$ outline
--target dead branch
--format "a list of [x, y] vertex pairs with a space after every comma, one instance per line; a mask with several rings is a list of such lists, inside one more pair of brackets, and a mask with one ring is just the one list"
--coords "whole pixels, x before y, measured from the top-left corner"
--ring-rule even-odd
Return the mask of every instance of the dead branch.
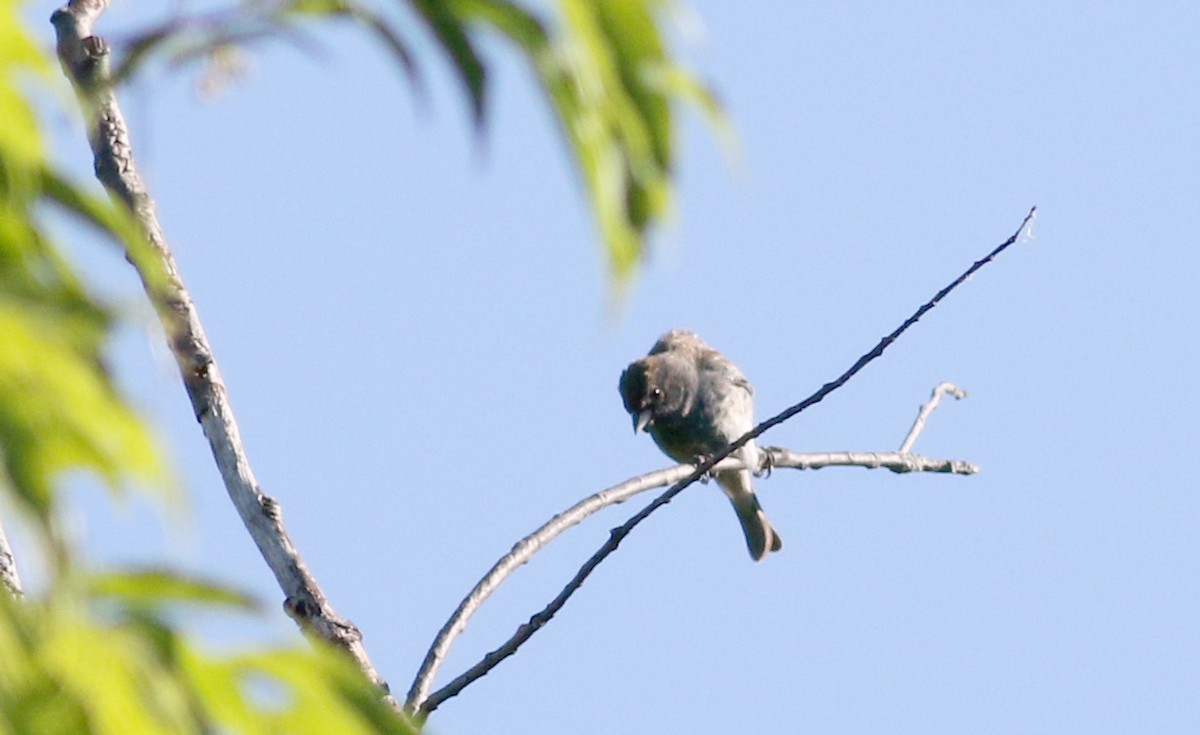
[[[669, 486], [695, 472], [696, 465], [682, 464], [636, 477], [594, 494], [556, 515], [535, 531], [515, 544], [512, 550], [499, 559], [462, 601], [435, 638], [409, 691], [405, 706], [410, 711], [418, 711], [426, 701], [433, 701], [430, 692], [434, 679], [455, 639], [464, 631], [469, 620], [508, 577], [560, 534], [602, 509], [624, 502], [637, 495], [652, 489]], [[833, 466], [889, 469], [896, 473], [929, 472], [972, 474], [979, 472], [978, 466], [960, 460], [941, 460], [897, 452], [825, 452], [801, 453], [778, 447], [764, 447], [771, 468], [792, 468], [800, 470], [812, 470]], [[738, 469], [744, 466], [740, 460], [727, 458], [716, 465], [716, 469]]]
[[[515, 651], [552, 619], [601, 562], [617, 549], [621, 542], [635, 527], [693, 483], [705, 476], [741, 446], [819, 402], [846, 383], [855, 375], [877, 358], [897, 339], [950, 293], [1018, 240], [1030, 227], [1037, 210], [1033, 206], [1013, 234], [972, 265], [920, 307], [898, 327], [879, 341], [871, 350], [861, 356], [838, 378], [823, 385], [809, 397], [761, 423], [734, 442], [702, 463], [620, 526], [611, 530], [608, 540], [588, 559], [555, 598], [518, 628], [504, 644], [485, 655], [479, 662], [445, 686], [427, 697], [420, 696], [431, 684], [422, 680], [427, 666], [435, 670], [440, 661], [437, 640], [409, 694], [405, 709], [424, 716], [436, 709], [442, 702], [456, 695], [474, 681], [484, 676]], [[923, 409], [909, 434], [914, 441], [941, 395], [936, 388], [928, 410]], [[453, 618], [438, 636], [457, 634]], [[469, 595], [459, 607], [471, 606]], [[899, 472], [912, 471], [892, 468]], [[489, 580], [485, 575], [482, 586]], [[686, 472], [686, 465], [678, 469]]]

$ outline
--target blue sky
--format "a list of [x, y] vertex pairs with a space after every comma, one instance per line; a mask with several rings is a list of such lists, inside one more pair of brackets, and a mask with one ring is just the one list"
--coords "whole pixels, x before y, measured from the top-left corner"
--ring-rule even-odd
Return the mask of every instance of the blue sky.
[[[786, 549], [753, 565], [728, 504], [712, 486], [693, 488], [642, 526], [529, 645], [433, 716], [433, 733], [890, 732], [1196, 732], [1200, 725], [1200, 500], [1190, 464], [1197, 432], [1197, 295], [1200, 171], [1200, 7], [1187, 2], [696, 4], [679, 48], [718, 92], [737, 131], [741, 155], [732, 167], [696, 115], [682, 117], [676, 210], [623, 307], [612, 309], [595, 231], [554, 126], [520, 62], [489, 44], [495, 83], [491, 124], [483, 141], [473, 140], [464, 102], [443, 66], [430, 62], [430, 97], [419, 103], [384, 55], [352, 31], [325, 32], [319, 57], [276, 45], [247, 53], [248, 75], [210, 100], [196, 95], [194, 73], [150, 74], [122, 94], [137, 156], [221, 364], [259, 482], [282, 504], [290, 533], [336, 608], [362, 628], [371, 657], [402, 694], [441, 624], [482, 573], [519, 538], [583, 496], [668, 463], [645, 436], [632, 436], [615, 387], [620, 370], [670, 327], [689, 326], [737, 362], [755, 385], [759, 416], [773, 415], [834, 377], [967, 265], [1007, 237], [1036, 203], [1034, 234], [987, 267], [845, 388], [763, 439], [798, 450], [895, 450], [933, 385], [949, 379], [970, 393], [936, 412], [916, 451], [981, 464], [979, 476], [901, 476], [856, 468], [777, 472], [757, 489]], [[101, 560], [164, 560], [236, 583], [268, 603], [256, 625], [208, 621], [199, 627], [215, 640], [295, 640], [272, 580], [237, 520], [133, 280], [120, 257], [66, 229], [99, 287], [136, 315], [114, 346], [123, 381], [166, 438], [193, 507], [182, 529], [137, 500], [116, 510], [96, 492], [79, 492], [75, 525]], [[541, 607], [640, 500], [576, 527], [518, 572], [469, 626], [443, 671], [444, 684]], [[77, 119], [47, 118], [61, 159], [84, 177], [91, 164]], [[117, 3], [104, 31], [154, 18], [143, 4]], [[49, 3], [28, 8], [49, 44]]]

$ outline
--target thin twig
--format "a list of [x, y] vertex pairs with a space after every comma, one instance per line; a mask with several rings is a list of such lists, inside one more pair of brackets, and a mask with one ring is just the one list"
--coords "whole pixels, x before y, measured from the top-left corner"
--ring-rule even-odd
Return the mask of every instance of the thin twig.
[[16, 565], [15, 560], [2, 526], [0, 526], [0, 580], [9, 593], [16, 597], [22, 597], [24, 593]]
[[[602, 509], [624, 502], [637, 495], [656, 488], [669, 486], [695, 472], [696, 465], [682, 464], [633, 478], [587, 497], [557, 515], [513, 546], [512, 550], [499, 559], [462, 601], [435, 638], [416, 676], [406, 699], [406, 708], [414, 712], [428, 697], [435, 677], [455, 639], [464, 631], [470, 618], [508, 577], [560, 534]], [[810, 470], [833, 466], [856, 466], [870, 469], [886, 468], [898, 473], [931, 472], [973, 474], [979, 471], [977, 466], [961, 460], [941, 460], [893, 452], [822, 452], [800, 453], [777, 447], [766, 447], [771, 467]], [[745, 465], [738, 459], [727, 457], [718, 464], [717, 469], [742, 469]]]
[[484, 676], [503, 660], [514, 654], [519, 647], [551, 620], [603, 560], [619, 547], [622, 540], [639, 524], [655, 511], [668, 503], [687, 487], [711, 471], [715, 465], [746, 443], [819, 402], [850, 380], [951, 292], [1015, 242], [1030, 226], [1037, 210], [1033, 207], [1012, 235], [943, 288], [868, 352], [863, 355], [838, 378], [824, 385], [807, 398], [764, 421], [724, 449], [714, 454], [683, 479], [672, 486], [620, 526], [612, 530], [608, 539], [582, 566], [564, 588], [543, 608], [517, 629], [505, 643], [487, 654], [475, 665], [417, 705], [416, 712], [426, 715], [438, 707], [440, 703], [456, 695], [474, 681]]
[[[87, 118], [96, 174], [101, 183], [134, 214], [149, 246], [147, 253], [128, 253], [160, 318], [196, 416], [202, 426], [230, 498], [285, 595], [284, 608], [303, 629], [349, 652], [367, 677], [386, 691], [386, 684], [370, 662], [356, 626], [338, 616], [312, 576], [284, 528], [278, 503], [263, 493], [250, 466], [228, 396], [196, 308], [182, 280], [155, 213], [155, 205], [135, 167], [128, 130], [111, 85], [109, 50], [102, 38], [91, 35], [93, 26], [107, 7], [109, 0], [72, 0], [53, 14], [51, 20], [57, 32], [57, 52], [65, 73], [74, 85]], [[385, 699], [397, 706], [389, 694]]]
[[928, 418], [940, 403], [942, 395], [949, 393], [956, 399], [962, 399], [966, 397], [967, 393], [948, 382], [942, 382], [933, 389], [931, 397], [920, 409], [916, 418], [909, 432], [903, 441], [898, 451], [903, 454], [909, 452], [923, 430]]
[[887, 469], [898, 474], [905, 474], [914, 472], [971, 475], [981, 471], [978, 465], [963, 460], [935, 459], [905, 452], [854, 452], [846, 451], [797, 453], [781, 447], [767, 447], [763, 449], [769, 454], [772, 468], [819, 469], [827, 467], [859, 467], [869, 469]]

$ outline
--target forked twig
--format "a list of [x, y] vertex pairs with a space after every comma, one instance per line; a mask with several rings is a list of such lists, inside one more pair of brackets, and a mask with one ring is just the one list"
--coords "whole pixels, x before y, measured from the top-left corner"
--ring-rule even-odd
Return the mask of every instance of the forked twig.
[[[516, 543], [510, 551], [499, 559], [462, 601], [434, 639], [408, 693], [405, 706], [412, 711], [429, 696], [434, 679], [452, 644], [465, 629], [471, 617], [508, 577], [560, 534], [602, 509], [624, 502], [639, 494], [655, 488], [669, 486], [695, 472], [696, 465], [682, 464], [636, 477], [592, 495], [556, 515], [539, 528]], [[930, 472], [973, 474], [980, 470], [974, 464], [958, 460], [939, 460], [898, 452], [814, 452], [800, 453], [777, 447], [764, 447], [763, 451], [769, 455], [769, 464], [773, 469], [786, 468], [811, 470], [834, 466], [856, 466], [870, 469], [885, 468], [897, 473]], [[740, 460], [728, 457], [717, 464], [720, 469], [738, 469], [744, 466]]]
[[1029, 228], [1037, 210], [1033, 206], [1013, 234], [981, 259], [977, 261], [920, 307], [898, 327], [862, 356], [838, 378], [823, 385], [809, 397], [761, 423], [749, 432], [705, 461], [621, 525], [611, 530], [608, 540], [587, 560], [563, 589], [541, 610], [520, 626], [504, 644], [485, 655], [480, 661], [445, 686], [425, 698], [411, 696], [405, 707], [424, 716], [430, 713], [444, 701], [456, 695], [474, 681], [484, 676], [503, 660], [514, 654], [519, 647], [551, 620], [603, 560], [617, 549], [623, 539], [639, 524], [655, 511], [668, 503], [687, 487], [706, 475], [720, 462], [746, 443], [819, 402], [846, 383], [868, 364], [880, 356], [893, 342], [950, 293], [1019, 239]]

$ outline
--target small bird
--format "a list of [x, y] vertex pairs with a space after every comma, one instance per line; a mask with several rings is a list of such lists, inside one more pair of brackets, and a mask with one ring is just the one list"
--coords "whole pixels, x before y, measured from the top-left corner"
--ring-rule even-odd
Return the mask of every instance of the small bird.
[[[620, 376], [619, 388], [625, 408], [632, 416], [634, 432], [646, 431], [667, 456], [680, 463], [696, 463], [724, 448], [753, 428], [753, 388], [738, 367], [689, 330], [675, 329], [663, 334], [645, 357], [631, 363]], [[780, 551], [783, 542], [769, 522], [754, 493], [750, 470], [729, 470], [715, 473], [715, 479], [732, 503], [740, 521], [751, 557], [759, 561], [770, 551]], [[760, 452], [753, 440], [731, 455], [743, 461], [748, 468], [758, 469]]]

